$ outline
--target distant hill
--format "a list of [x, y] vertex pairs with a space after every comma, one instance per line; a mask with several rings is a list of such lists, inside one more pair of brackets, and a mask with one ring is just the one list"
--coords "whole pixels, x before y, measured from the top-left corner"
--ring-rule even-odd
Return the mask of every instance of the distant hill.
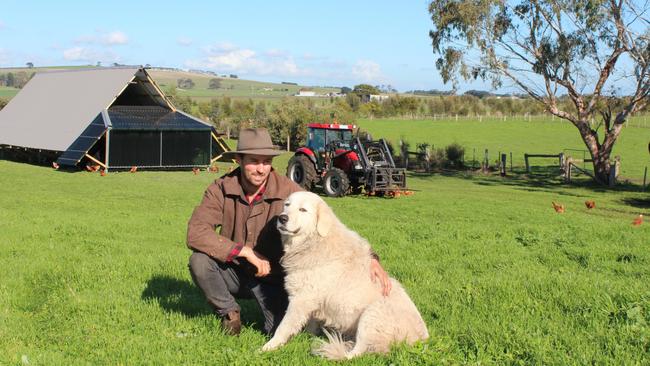
[[[186, 96], [197, 100], [201, 100], [226, 96], [234, 98], [277, 99], [295, 95], [301, 88], [309, 88], [319, 94], [324, 94], [332, 92], [339, 92], [341, 88], [333, 87], [302, 86], [292, 82], [272, 83], [241, 79], [228, 76], [218, 76], [213, 73], [204, 71], [185, 71], [167, 68], [157, 68], [153, 67], [146, 69], [163, 91], [174, 88], [179, 96]], [[16, 68], [0, 68], [0, 74], [24, 72], [28, 74], [44, 71], [95, 68], [95, 66], [90, 66], [56, 66], [28, 68], [24, 67]], [[4, 86], [0, 86], [0, 98], [10, 99], [18, 93], [19, 89]], [[178, 88], [178, 79], [191, 79], [194, 85], [191, 89]], [[209, 88], [211, 79], [219, 80], [212, 83], [213, 88]]]

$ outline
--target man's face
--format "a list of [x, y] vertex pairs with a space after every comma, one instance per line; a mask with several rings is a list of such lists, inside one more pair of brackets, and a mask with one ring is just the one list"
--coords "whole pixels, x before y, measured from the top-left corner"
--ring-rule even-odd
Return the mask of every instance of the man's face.
[[242, 169], [243, 177], [247, 182], [256, 187], [258, 187], [264, 184], [270, 173], [272, 166], [272, 162], [273, 156], [244, 154], [238, 156], [237, 160]]

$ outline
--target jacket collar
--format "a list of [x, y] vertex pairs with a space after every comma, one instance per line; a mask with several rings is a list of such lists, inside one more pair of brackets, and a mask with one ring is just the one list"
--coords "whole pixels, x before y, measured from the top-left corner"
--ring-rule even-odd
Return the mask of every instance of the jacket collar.
[[[240, 183], [241, 175], [241, 171], [239, 167], [223, 177], [223, 186], [226, 195], [244, 196], [242, 187]], [[266, 187], [263, 197], [265, 199], [283, 199], [280, 190], [278, 177], [276, 171], [272, 169], [267, 180]]]

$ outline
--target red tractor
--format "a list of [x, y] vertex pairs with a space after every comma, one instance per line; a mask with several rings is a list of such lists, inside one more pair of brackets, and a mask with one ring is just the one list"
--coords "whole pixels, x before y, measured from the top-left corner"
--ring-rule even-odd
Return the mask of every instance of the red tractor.
[[361, 193], [364, 189], [366, 193], [382, 194], [406, 189], [406, 178], [405, 169], [396, 167], [391, 153], [384, 139], [376, 141], [361, 141], [358, 136], [354, 136], [355, 125], [313, 123], [308, 125], [308, 133], [306, 145], [298, 149], [290, 160], [287, 169], [287, 176], [306, 190], [312, 190], [315, 186], [320, 185], [328, 196], [335, 197], [343, 196], [349, 193]]

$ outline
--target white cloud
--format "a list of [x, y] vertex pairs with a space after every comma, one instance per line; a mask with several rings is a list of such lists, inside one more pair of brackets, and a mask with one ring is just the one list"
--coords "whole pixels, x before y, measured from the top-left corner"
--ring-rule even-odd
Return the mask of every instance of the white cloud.
[[221, 42], [204, 48], [203, 51], [208, 54], [215, 54], [237, 50], [239, 47], [229, 42]]
[[272, 49], [265, 51], [265, 53], [264, 54], [269, 57], [279, 57], [277, 58], [289, 57], [289, 55], [285, 51], [278, 49]]
[[193, 42], [192, 39], [185, 37], [180, 37], [177, 39], [177, 43], [178, 45], [186, 47], [192, 45]]
[[74, 42], [78, 44], [88, 44], [90, 45], [97, 44], [105, 46], [122, 45], [127, 44], [129, 41], [128, 36], [124, 32], [120, 31], [105, 32], [101, 31], [97, 31], [92, 35], [83, 35], [75, 39]]
[[382, 75], [380, 65], [373, 61], [367, 60], [358, 60], [356, 64], [352, 68], [352, 75], [357, 79], [363, 82], [372, 83], [376, 83], [381, 82], [385, 79]]
[[104, 35], [103, 40], [105, 44], [110, 45], [118, 45], [127, 44], [128, 42], [128, 38], [126, 34], [120, 31], [114, 31]]
[[240, 47], [231, 43], [224, 42], [210, 45], [201, 49], [204, 54], [201, 58], [186, 60], [184, 66], [188, 68], [210, 70], [220, 73], [233, 73], [245, 78], [262, 79], [269, 78], [299, 81], [316, 85], [353, 85], [361, 83], [369, 83], [373, 85], [389, 83], [379, 64], [370, 60], [359, 60], [354, 64], [349, 63], [342, 59], [334, 59], [329, 56], [302, 53], [294, 56], [288, 51], [274, 48], [262, 50]]
[[116, 62], [120, 61], [120, 57], [114, 53], [110, 51], [103, 50], [99, 50], [87, 47], [73, 47], [63, 51], [63, 56], [65, 60], [72, 61], [86, 62], [90, 63], [94, 63], [98, 61], [105, 62]]
[[273, 76], [302, 76], [310, 74], [310, 71], [302, 68], [297, 65], [292, 56], [281, 50], [273, 49], [259, 53], [252, 49], [240, 48], [231, 43], [220, 43], [202, 49], [206, 55], [204, 58], [197, 60], [190, 60], [185, 63], [189, 68], [198, 68], [211, 69], [220, 72], [225, 72], [248, 75]]

